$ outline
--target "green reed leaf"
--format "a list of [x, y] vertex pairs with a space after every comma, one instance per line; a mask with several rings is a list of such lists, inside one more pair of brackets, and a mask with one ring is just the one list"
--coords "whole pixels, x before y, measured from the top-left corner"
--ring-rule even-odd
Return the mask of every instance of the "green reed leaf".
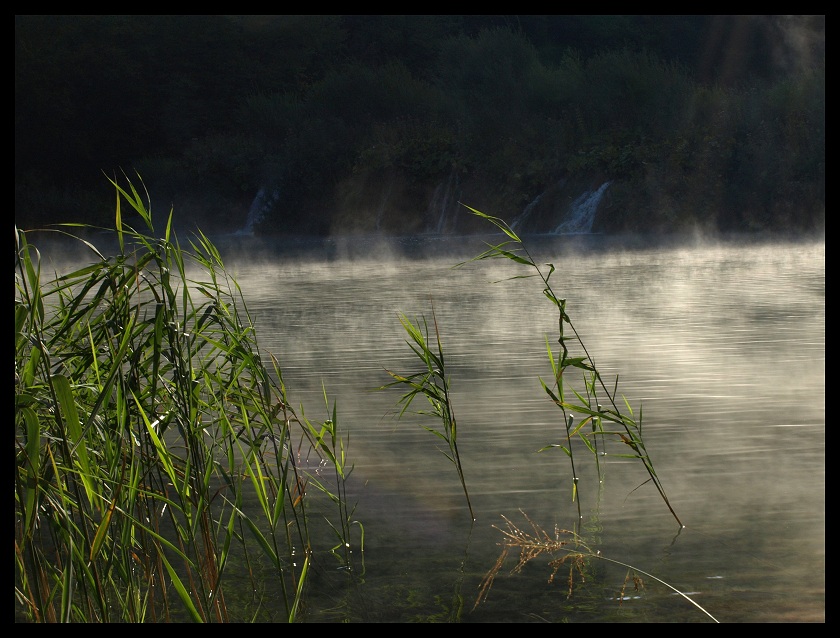
[[203, 623], [204, 620], [195, 605], [182, 581], [166, 556], [160, 552], [159, 557], [164, 566], [179, 597], [194, 622]]
[[18, 409], [22, 415], [26, 425], [25, 463], [24, 498], [25, 517], [24, 522], [24, 527], [27, 531], [32, 530], [33, 522], [37, 513], [36, 505], [38, 500], [39, 487], [41, 468], [40, 452], [41, 444], [41, 434], [40, 423], [34, 410], [28, 407], [22, 407]]

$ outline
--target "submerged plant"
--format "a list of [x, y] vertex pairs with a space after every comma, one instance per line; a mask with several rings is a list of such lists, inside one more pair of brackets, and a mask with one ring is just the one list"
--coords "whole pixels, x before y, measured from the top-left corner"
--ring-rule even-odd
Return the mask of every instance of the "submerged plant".
[[579, 535], [572, 531], [555, 527], [553, 537], [520, 510], [520, 512], [531, 527], [531, 532], [523, 530], [506, 517], [502, 516], [506, 524], [506, 529], [494, 525], [505, 537], [501, 543], [502, 551], [496, 562], [483, 579], [473, 609], [477, 608], [486, 599], [493, 584], [511, 552], [518, 551], [518, 561], [511, 571], [515, 573], [521, 572], [525, 565], [538, 558], [547, 558], [550, 571], [548, 583], [554, 583], [561, 568], [568, 567], [566, 582], [568, 586], [567, 597], [572, 598], [576, 582], [585, 582], [587, 569], [592, 560], [600, 560], [624, 567], [628, 570], [617, 597], [619, 601], [623, 601], [626, 588], [630, 582], [636, 591], [642, 591], [645, 586], [642, 576], [658, 582], [682, 597], [714, 621], [718, 620], [685, 593], [657, 577], [624, 562], [609, 558], [590, 548]]
[[[571, 437], [578, 437], [593, 454], [598, 464], [599, 456], [609, 454], [601, 449], [603, 440], [609, 437], [626, 445], [630, 452], [608, 453], [612, 456], [638, 459], [643, 465], [649, 477], [671, 513], [682, 529], [682, 523], [671, 505], [646, 449], [642, 434], [642, 412], [635, 418], [629, 402], [623, 398], [626, 413], [619, 408], [617, 394], [618, 377], [612, 389], [608, 389], [566, 310], [566, 300], [557, 296], [550, 283], [551, 276], [555, 271], [555, 266], [549, 263], [547, 272], [537, 264], [520, 238], [504, 220], [481, 212], [471, 207], [464, 205], [471, 213], [488, 221], [505, 234], [509, 240], [488, 247], [486, 251], [473, 258], [470, 262], [498, 258], [508, 259], [535, 271], [530, 274], [516, 276], [511, 279], [538, 277], [542, 284], [543, 293], [558, 310], [559, 353], [554, 352], [547, 337], [546, 344], [553, 375], [551, 386], [540, 379], [543, 390], [562, 412], [565, 435], [564, 443], [550, 444], [541, 449], [561, 448], [570, 458], [572, 477], [572, 499], [577, 503], [579, 519], [582, 518], [578, 493], [578, 479]], [[565, 375], [569, 368], [583, 370], [585, 389], [582, 393], [570, 388], [575, 399], [567, 398]], [[576, 343], [583, 355], [571, 356], [569, 346]], [[584, 418], [575, 424], [573, 413], [583, 414]], [[611, 429], [605, 429], [604, 423], [611, 424]], [[591, 427], [589, 431], [583, 430], [588, 423]], [[462, 262], [456, 266], [462, 266], [468, 262]]]

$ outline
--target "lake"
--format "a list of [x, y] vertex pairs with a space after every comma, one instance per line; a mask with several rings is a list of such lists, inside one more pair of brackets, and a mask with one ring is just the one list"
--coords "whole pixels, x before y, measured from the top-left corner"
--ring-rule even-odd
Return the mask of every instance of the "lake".
[[[557, 352], [558, 314], [536, 278], [510, 278], [534, 272], [507, 259], [472, 262], [453, 269], [504, 237], [331, 240], [285, 243], [231, 237], [218, 242], [227, 268], [241, 285], [263, 349], [279, 357], [290, 396], [312, 420], [324, 420], [334, 404], [354, 468], [346, 487], [365, 538], [355, 538], [353, 578], [334, 559], [317, 561], [305, 617], [310, 622], [825, 622], [825, 242], [817, 241], [610, 238], [594, 235], [525, 237], [524, 242], [538, 264], [554, 263], [550, 282], [603, 377], [643, 420], [643, 439], [680, 527], [638, 460], [609, 456], [597, 460], [581, 445], [574, 446], [582, 521], [573, 498], [570, 458], [558, 448], [539, 450], [565, 440], [563, 416], [539, 384], [553, 378], [545, 341]], [[399, 319], [401, 314], [439, 328], [458, 426], [458, 447], [475, 519], [472, 523], [455, 467], [442, 452], [446, 444], [421, 426], [440, 426], [417, 415], [422, 397], [399, 419], [401, 388], [377, 389], [391, 381], [387, 369], [406, 375], [422, 370]], [[538, 553], [516, 569], [520, 551], [512, 548], [483, 599], [476, 605], [484, 579], [502, 554], [503, 530], [555, 537], [555, 529], [577, 532], [596, 557], [579, 571], [570, 562], [552, 566], [562, 554]]]

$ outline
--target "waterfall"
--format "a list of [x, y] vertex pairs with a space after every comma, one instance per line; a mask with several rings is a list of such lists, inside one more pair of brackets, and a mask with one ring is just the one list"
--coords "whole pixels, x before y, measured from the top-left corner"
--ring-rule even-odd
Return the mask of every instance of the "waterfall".
[[[443, 183], [438, 184], [431, 200], [428, 208], [430, 216], [437, 215], [437, 221], [433, 233], [441, 234], [446, 230], [447, 212], [453, 200], [457, 200], [460, 181], [456, 171], [453, 169], [450, 173], [448, 181], [445, 186]], [[454, 227], [454, 220], [449, 224]]]
[[604, 194], [611, 182], [609, 181], [603, 184], [595, 191], [588, 191], [584, 193], [574, 201], [570, 207], [570, 211], [565, 220], [554, 229], [550, 234], [586, 234], [591, 233], [597, 209]]
[[377, 212], [375, 230], [379, 233], [384, 215], [387, 203], [390, 198], [391, 193], [393, 189], [394, 179], [390, 178], [387, 189], [383, 191], [380, 198], [380, 203]]
[[524, 222], [526, 221], [542, 198], [545, 192], [543, 192], [527, 205], [522, 212], [510, 223], [510, 228], [516, 232], [518, 232]]
[[280, 194], [279, 189], [274, 189], [269, 193], [265, 187], [260, 188], [250, 207], [246, 221], [245, 226], [236, 233], [238, 235], [253, 235], [255, 227], [265, 218], [266, 213], [268, 213], [280, 199]]

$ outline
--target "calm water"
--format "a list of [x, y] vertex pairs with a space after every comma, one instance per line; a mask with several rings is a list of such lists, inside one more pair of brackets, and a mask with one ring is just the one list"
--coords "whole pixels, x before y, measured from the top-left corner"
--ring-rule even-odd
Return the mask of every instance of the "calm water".
[[[453, 270], [455, 264], [480, 253], [488, 237], [458, 241], [427, 239], [383, 244], [368, 240], [292, 248], [232, 239], [220, 245], [228, 267], [243, 288], [263, 349], [279, 356], [291, 397], [312, 419], [325, 420], [324, 388], [349, 439], [348, 454], [356, 465], [347, 486], [365, 531], [364, 547], [353, 547], [358, 579], [351, 581], [328, 556], [317, 564], [306, 620], [337, 622], [713, 622], [704, 612], [653, 578], [643, 576], [644, 588], [624, 587], [628, 568], [600, 560], [575, 578], [573, 596], [568, 597], [569, 566], [562, 566], [551, 584], [551, 555], [538, 556], [515, 574], [518, 554], [511, 552], [484, 602], [474, 608], [481, 583], [500, 555], [506, 518], [526, 532], [574, 528], [578, 510], [571, 496], [569, 458], [559, 450], [537, 451], [561, 440], [562, 416], [540, 387], [540, 378], [551, 379], [545, 336], [556, 346], [557, 314], [536, 279], [501, 280], [530, 272], [507, 260], [481, 261]], [[579, 531], [592, 549], [664, 581], [684, 593], [721, 622], [825, 622], [825, 242], [784, 243], [610, 242], [594, 236], [526, 239], [538, 261], [556, 264], [551, 282], [599, 369], [643, 416], [646, 445], [670, 501], [685, 527], [679, 526], [637, 462], [607, 458], [600, 484], [592, 456], [576, 448], [583, 517]], [[396, 415], [401, 389], [371, 391], [390, 381], [385, 369], [407, 374], [419, 371], [398, 315], [431, 320], [434, 307], [450, 372], [463, 468], [477, 519], [472, 525], [454, 466], [440, 453], [438, 439], [420, 427], [420, 417]]]

